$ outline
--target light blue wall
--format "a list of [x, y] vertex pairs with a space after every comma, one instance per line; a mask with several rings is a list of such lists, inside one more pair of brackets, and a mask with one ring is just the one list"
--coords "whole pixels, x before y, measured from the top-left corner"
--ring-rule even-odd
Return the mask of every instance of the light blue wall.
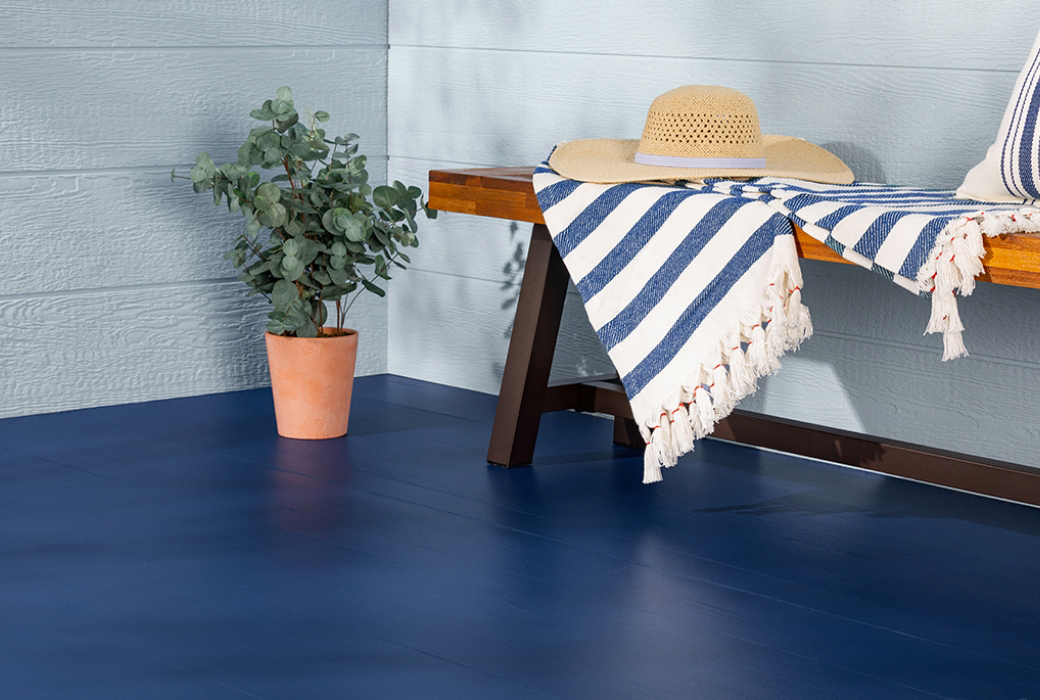
[[[829, 0], [762, 2], [603, 0], [582, 2], [523, 0], [505, 2], [389, 0], [389, 174], [403, 180], [422, 180], [430, 168], [534, 164], [544, 158], [556, 141], [582, 137], [638, 137], [652, 97], [686, 83], [726, 84], [753, 96], [766, 131], [801, 136], [836, 151], [863, 179], [953, 188], [992, 141], [1011, 88], [1040, 25], [1031, 2], [1005, 0], [977, 3]], [[742, 408], [1040, 467], [1040, 438], [1033, 398], [1040, 392], [1040, 291], [981, 284], [974, 296], [960, 303], [971, 358], [942, 364], [940, 338], [921, 336], [929, 315], [928, 303], [861, 269], [806, 261], [805, 298], [817, 331]], [[396, 279], [390, 301], [390, 372], [491, 392], [498, 392], [529, 227], [448, 214], [427, 226], [413, 268]], [[571, 303], [557, 355], [557, 374], [594, 373], [611, 368], [578, 307]]]
[[[262, 332], [267, 310], [263, 299], [249, 299], [222, 254], [242, 226], [241, 217], [213, 206], [211, 198], [194, 195], [185, 182], [169, 183], [170, 168], [188, 169], [199, 151], [209, 151], [218, 162], [234, 159], [238, 144], [255, 123], [247, 114], [283, 84], [293, 86], [297, 104], [331, 112], [330, 130], [359, 132], [375, 180], [386, 177], [386, 2], [369, 0], [310, 0], [302, 4], [257, 0], [140, 2], [125, 0], [0, 3], [0, 417], [246, 388], [268, 384]], [[386, 372], [387, 309], [372, 297], [350, 321], [361, 330], [360, 373]]]

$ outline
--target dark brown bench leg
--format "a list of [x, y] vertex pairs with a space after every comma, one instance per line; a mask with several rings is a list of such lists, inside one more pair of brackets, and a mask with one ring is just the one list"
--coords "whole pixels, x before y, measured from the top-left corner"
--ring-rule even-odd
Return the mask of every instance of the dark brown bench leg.
[[487, 459], [489, 463], [509, 467], [531, 464], [541, 417], [567, 290], [568, 274], [544, 224], [534, 224], [497, 407]]
[[637, 425], [633, 419], [620, 416], [614, 416], [613, 443], [616, 445], [633, 448], [645, 448], [645, 442], [638, 429]]

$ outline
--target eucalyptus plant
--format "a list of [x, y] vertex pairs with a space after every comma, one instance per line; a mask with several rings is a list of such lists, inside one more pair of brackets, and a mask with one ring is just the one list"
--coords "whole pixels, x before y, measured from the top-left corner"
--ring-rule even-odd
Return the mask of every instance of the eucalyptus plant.
[[[273, 304], [266, 330], [277, 335], [316, 337], [328, 321], [327, 302], [336, 304], [335, 333], [342, 333], [345, 316], [360, 294], [366, 290], [384, 297], [380, 280], [389, 280], [391, 267], [403, 269], [411, 261], [401, 249], [418, 246], [416, 216], [420, 209], [431, 219], [437, 214], [426, 207], [420, 188], [401, 184], [370, 186], [366, 156], [358, 154], [357, 134], [329, 138], [318, 125], [331, 119], [327, 112], [306, 110], [302, 123], [288, 87], [280, 87], [274, 100], [267, 100], [249, 115], [268, 124], [252, 129], [238, 152], [238, 161], [217, 167], [207, 153], [200, 153], [189, 175], [196, 193], [212, 190], [215, 206], [225, 201], [230, 211], [242, 213], [246, 220], [245, 229], [225, 256], [241, 272], [238, 278], [250, 288], [249, 295], [262, 294]], [[279, 171], [267, 180], [255, 168]]]

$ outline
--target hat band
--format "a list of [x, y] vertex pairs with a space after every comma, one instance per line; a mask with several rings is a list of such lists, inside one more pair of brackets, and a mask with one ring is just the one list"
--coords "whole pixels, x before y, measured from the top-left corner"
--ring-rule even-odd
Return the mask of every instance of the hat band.
[[682, 168], [725, 169], [766, 169], [766, 158], [701, 158], [679, 157], [643, 154], [637, 151], [634, 156], [634, 161], [639, 164], [655, 166]]

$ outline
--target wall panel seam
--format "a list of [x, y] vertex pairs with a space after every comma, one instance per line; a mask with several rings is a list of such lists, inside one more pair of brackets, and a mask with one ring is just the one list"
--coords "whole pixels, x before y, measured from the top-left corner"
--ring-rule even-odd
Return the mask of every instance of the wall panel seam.
[[347, 50], [368, 50], [384, 52], [388, 49], [388, 45], [383, 44], [362, 43], [354, 44], [247, 44], [223, 46], [217, 45], [174, 45], [152, 46], [146, 45], [102, 47], [90, 46], [11, 47], [0, 47], [0, 55], [19, 52], [28, 53], [131, 53], [154, 52], [172, 52], [179, 53], [204, 51], [213, 52], [236, 52], [246, 50], [315, 50], [324, 51]]
[[92, 288], [80, 288], [69, 290], [58, 290], [46, 292], [36, 292], [24, 294], [16, 294], [0, 295], [0, 302], [19, 300], [70, 297], [112, 292], [143, 291], [161, 289], [172, 289], [184, 287], [191, 287], [230, 283], [239, 283], [238, 277], [222, 277], [197, 280], [190, 280], [132, 285], [111, 286]]
[[701, 61], [719, 63], [740, 63], [770, 65], [816, 66], [823, 67], [899, 71], [903, 72], [908, 70], [1017, 75], [1021, 69], [1002, 69], [951, 67], [936, 65], [906, 64], [879, 64], [814, 61], [766, 60], [755, 58], [741, 58], [689, 55], [647, 54], [537, 49], [518, 49], [474, 46], [470, 47], [435, 45], [393, 44], [388, 47], [392, 53], [395, 48], [418, 50], [502, 53], [511, 53], [525, 55], [533, 55], [544, 54], [558, 56], [593, 56], [601, 58], [628, 58], [636, 60], [644, 60], [648, 59], [663, 60]]

